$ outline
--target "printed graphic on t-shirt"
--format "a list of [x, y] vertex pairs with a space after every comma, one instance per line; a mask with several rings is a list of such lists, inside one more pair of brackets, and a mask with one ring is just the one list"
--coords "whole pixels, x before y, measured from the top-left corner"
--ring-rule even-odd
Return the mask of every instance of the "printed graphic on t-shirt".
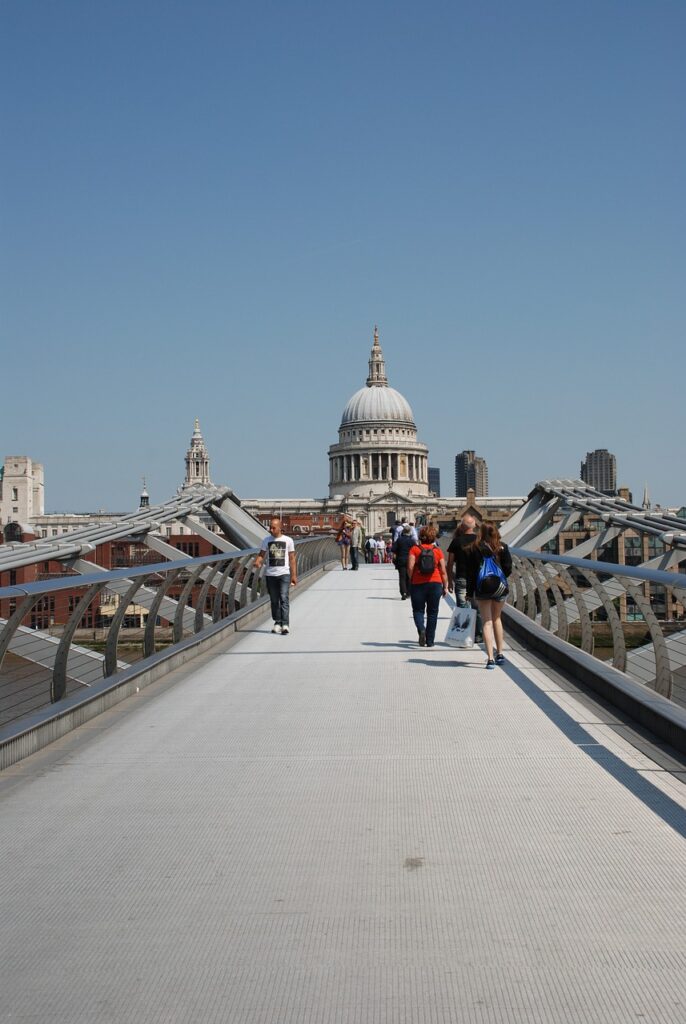
[[286, 566], [286, 552], [287, 546], [285, 540], [270, 540], [268, 543], [268, 564], [270, 568], [282, 568]]

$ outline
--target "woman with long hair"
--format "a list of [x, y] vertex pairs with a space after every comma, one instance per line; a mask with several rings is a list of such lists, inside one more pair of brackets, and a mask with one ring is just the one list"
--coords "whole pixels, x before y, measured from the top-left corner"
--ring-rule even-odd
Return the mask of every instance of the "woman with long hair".
[[343, 519], [336, 537], [336, 541], [339, 546], [340, 552], [341, 564], [343, 571], [348, 569], [349, 556], [351, 541], [351, 525], [348, 520]]
[[512, 570], [512, 559], [507, 545], [502, 542], [498, 529], [494, 525], [483, 522], [480, 527], [478, 537], [471, 543], [457, 552], [457, 576], [465, 578], [467, 582], [467, 592], [474, 594], [481, 615], [483, 636], [487, 654], [486, 669], [494, 669], [496, 665], [502, 665], [505, 660], [503, 652], [504, 638], [501, 618], [502, 608], [509, 592], [507, 580]]

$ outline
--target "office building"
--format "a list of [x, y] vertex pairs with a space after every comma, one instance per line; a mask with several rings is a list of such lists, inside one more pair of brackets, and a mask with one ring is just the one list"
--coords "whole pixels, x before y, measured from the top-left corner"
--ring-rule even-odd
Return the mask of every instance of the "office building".
[[617, 492], [617, 478], [616, 457], [606, 449], [597, 449], [592, 452], [588, 452], [585, 460], [581, 464], [581, 480], [598, 490], [608, 495], [615, 496]]
[[457, 497], [464, 497], [471, 488], [477, 497], [484, 497], [488, 495], [488, 469], [485, 459], [476, 455], [473, 450], [464, 450], [455, 457], [455, 493]]

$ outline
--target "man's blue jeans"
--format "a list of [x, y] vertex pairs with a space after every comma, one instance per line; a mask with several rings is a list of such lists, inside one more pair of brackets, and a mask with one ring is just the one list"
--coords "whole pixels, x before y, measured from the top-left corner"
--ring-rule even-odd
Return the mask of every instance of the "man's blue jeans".
[[[443, 588], [441, 582], [426, 582], [411, 585], [410, 592], [414, 621], [419, 634], [425, 630], [427, 645], [434, 644], [438, 614]], [[425, 622], [425, 610], [426, 612], [426, 625]]]
[[267, 589], [270, 597], [271, 603], [272, 617], [275, 623], [284, 626], [289, 626], [289, 592], [291, 577], [289, 572], [278, 576], [266, 576]]

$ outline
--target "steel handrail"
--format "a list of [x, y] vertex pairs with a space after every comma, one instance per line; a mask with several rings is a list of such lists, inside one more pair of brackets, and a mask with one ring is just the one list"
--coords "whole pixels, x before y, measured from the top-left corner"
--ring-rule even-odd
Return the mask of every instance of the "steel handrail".
[[[131, 672], [131, 666], [117, 660], [117, 651], [127, 607], [131, 604], [142, 605], [148, 615], [144, 630], [141, 666], [174, 654], [192, 639], [214, 634], [225, 625], [234, 624], [246, 614], [268, 602], [262, 581], [265, 570], [264, 563], [256, 572], [254, 564], [261, 548], [251, 548], [108, 570], [94, 566], [95, 572], [0, 588], [0, 599], [16, 601], [6, 621], [0, 620], [0, 668], [7, 651], [48, 668], [51, 674], [50, 691], [45, 700], [56, 704], [69, 695], [69, 678], [88, 689], [103, 677], [116, 683], [118, 675]], [[73, 648], [75, 637], [88, 607], [109, 587], [121, 602], [111, 621], [95, 628], [104, 630], [105, 656]], [[54, 595], [65, 591], [78, 593], [58, 641], [40, 630], [22, 627], [22, 623], [48, 594]], [[298, 577], [304, 579], [339, 556], [333, 535], [299, 538], [294, 541], [298, 560]], [[159, 619], [170, 625], [173, 640], [162, 654], [155, 652]], [[169, 596], [170, 587], [180, 586], [179, 598]], [[26, 677], [26, 686], [32, 686], [32, 677]]]
[[583, 559], [570, 556], [528, 550], [527, 548], [509, 547], [510, 552], [521, 558], [537, 561], [555, 563], [568, 567], [583, 569], [606, 575], [638, 579], [647, 582], [651, 582], [674, 588], [686, 590], [686, 573], [649, 569], [639, 566], [634, 567], [590, 559]]
[[[660, 585], [678, 594], [682, 603], [686, 592], [686, 574], [638, 566], [630, 566], [567, 555], [558, 555], [511, 546], [513, 560], [512, 586], [509, 599], [512, 606], [563, 640], [567, 640], [570, 617], [578, 621], [581, 629], [581, 649], [589, 654], [594, 654], [594, 637], [589, 613], [601, 608], [605, 611], [612, 639], [614, 667], [631, 675], [671, 700], [673, 693], [672, 656], [680, 666], [681, 653], [669, 648], [659, 621], [642, 584]], [[633, 652], [633, 670], [627, 652], [622, 623], [613, 602], [625, 598], [631, 599], [641, 615], [651, 640], [642, 651]], [[541, 569], [535, 571], [533, 563], [542, 563]], [[577, 571], [578, 580], [570, 574], [569, 569]]]
[[[201, 565], [210, 565], [258, 554], [260, 549], [255, 547], [199, 557], [145, 564], [137, 567], [126, 567], [114, 570], [104, 570], [94, 573], [64, 576], [47, 582], [38, 582], [12, 585], [0, 589], [0, 599], [30, 596], [38, 596], [71, 589], [82, 586], [88, 586], [97, 582], [105, 582], [119, 580], [132, 580], [139, 577], [165, 573], [175, 569], [182, 570]], [[296, 548], [328, 539], [327, 537], [294, 538]]]

